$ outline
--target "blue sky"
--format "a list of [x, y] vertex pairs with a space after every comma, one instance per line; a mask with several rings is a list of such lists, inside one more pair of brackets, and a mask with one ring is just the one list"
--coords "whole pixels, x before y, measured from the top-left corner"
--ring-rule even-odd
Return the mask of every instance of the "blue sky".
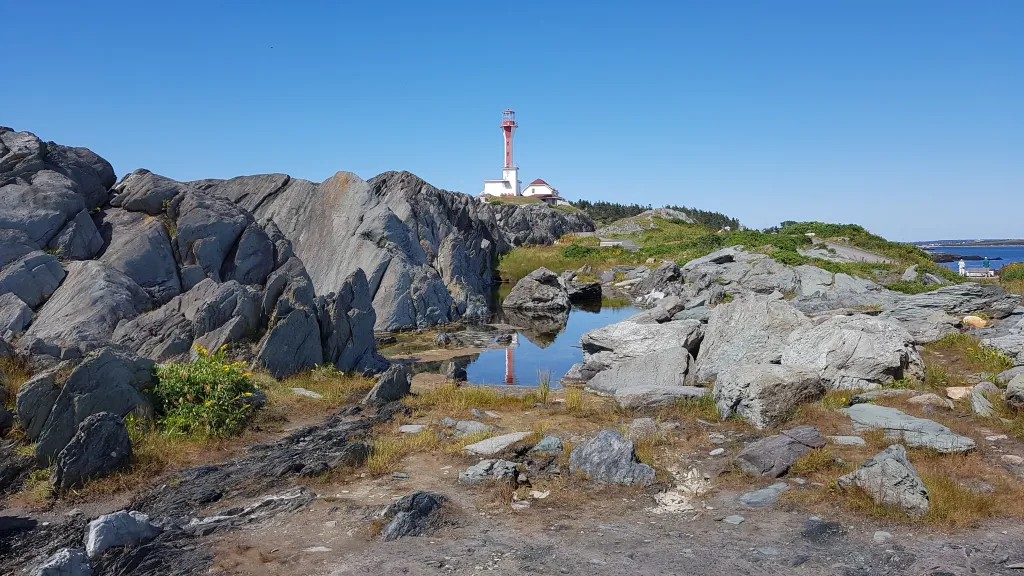
[[108, 159], [120, 175], [141, 166], [181, 180], [276, 171], [318, 181], [342, 169], [367, 178], [386, 170], [409, 170], [442, 188], [477, 194], [484, 179], [501, 176], [500, 111], [509, 106], [517, 111], [516, 157], [524, 183], [541, 176], [570, 198], [694, 206], [726, 212], [759, 229], [788, 219], [856, 222], [895, 240], [1024, 236], [1024, 3], [1013, 0], [960, 2], [928, 1], [618, 2], [74, 2], [0, 2], [0, 52], [5, 53], [0, 123], [62, 143], [87, 146]]

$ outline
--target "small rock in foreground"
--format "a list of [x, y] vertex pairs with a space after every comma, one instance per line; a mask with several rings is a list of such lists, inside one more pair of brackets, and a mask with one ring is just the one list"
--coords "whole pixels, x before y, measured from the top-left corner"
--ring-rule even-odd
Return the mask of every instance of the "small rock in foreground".
[[746, 446], [736, 458], [737, 465], [746, 473], [757, 476], [780, 477], [799, 459], [814, 449], [825, 447], [825, 440], [817, 429], [811, 426], [799, 426], [785, 431], [780, 434], [762, 439]]
[[109, 548], [116, 547], [134, 546], [152, 539], [162, 532], [161, 528], [151, 523], [147, 515], [134, 511], [129, 512], [124, 510], [101, 516], [90, 522], [86, 530], [85, 541], [86, 554], [90, 558], [94, 558]]
[[391, 504], [382, 511], [381, 517], [389, 521], [382, 530], [381, 539], [385, 541], [391, 541], [407, 536], [417, 536], [430, 531], [441, 525], [444, 520], [441, 507], [448, 500], [444, 495], [427, 492], [416, 492], [401, 498]]
[[518, 473], [518, 467], [516, 463], [511, 461], [496, 459], [486, 459], [474, 465], [459, 473], [458, 483], [467, 484], [475, 484], [490, 480], [503, 481], [515, 483]]
[[127, 463], [132, 458], [132, 447], [128, 432], [121, 418], [105, 411], [88, 417], [79, 426], [76, 434], [57, 457], [51, 480], [52, 486], [57, 489], [68, 489], [84, 483], [88, 478], [102, 476]]
[[753, 508], [761, 508], [773, 505], [778, 499], [781, 494], [790, 487], [784, 482], [779, 482], [770, 486], [757, 490], [745, 493], [740, 496], [739, 500], [743, 505]]
[[518, 442], [523, 440], [532, 434], [528, 432], [515, 432], [486, 439], [476, 443], [465, 446], [464, 450], [472, 454], [483, 455], [493, 455]]
[[619, 432], [611, 430], [604, 430], [592, 439], [574, 448], [569, 459], [570, 472], [584, 474], [596, 482], [628, 485], [635, 484], [647, 485], [653, 482], [655, 473], [653, 468], [640, 462], [635, 453], [633, 442], [623, 438]]
[[927, 490], [907, 456], [906, 449], [901, 445], [895, 443], [865, 462], [855, 471], [840, 477], [836, 481], [837, 485], [844, 488], [859, 487], [869, 494], [876, 502], [896, 507], [915, 517], [925, 516], [929, 509], [929, 498]]
[[76, 548], [62, 548], [31, 572], [31, 576], [92, 576], [92, 569], [84, 551]]

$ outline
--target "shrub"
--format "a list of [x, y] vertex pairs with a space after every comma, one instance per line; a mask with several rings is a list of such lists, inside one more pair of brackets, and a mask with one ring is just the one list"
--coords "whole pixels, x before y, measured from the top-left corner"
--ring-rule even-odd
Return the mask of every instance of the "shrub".
[[561, 249], [561, 254], [563, 258], [586, 258], [594, 254], [595, 248], [583, 245], [574, 241], [573, 243]]
[[1017, 281], [1024, 280], [1024, 263], [1020, 262], [1016, 262], [1007, 265], [1001, 268], [1000, 273], [1000, 278], [1005, 281]]
[[257, 390], [251, 380], [251, 376], [240, 362], [229, 363], [225, 358], [225, 346], [213, 354], [196, 344], [197, 358], [191, 363], [170, 363], [157, 367], [158, 383], [153, 391], [160, 422], [167, 432], [190, 435], [211, 436], [223, 436], [239, 433], [253, 410], [251, 399]]

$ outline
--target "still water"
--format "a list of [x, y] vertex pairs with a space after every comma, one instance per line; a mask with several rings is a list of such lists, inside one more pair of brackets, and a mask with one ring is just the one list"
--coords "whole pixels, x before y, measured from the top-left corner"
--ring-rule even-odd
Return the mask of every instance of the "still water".
[[611, 307], [606, 306], [592, 311], [574, 307], [567, 314], [539, 316], [525, 318], [512, 311], [499, 311], [496, 322], [505, 322], [517, 326], [531, 326], [525, 329], [517, 329], [512, 344], [504, 348], [486, 350], [472, 357], [467, 366], [468, 381], [473, 384], [507, 384], [536, 386], [538, 382], [538, 371], [550, 372], [550, 382], [554, 388], [572, 365], [581, 361], [580, 337], [587, 331], [620, 321], [641, 311], [633, 306]]
[[[967, 256], [981, 256], [990, 258], [990, 268], [995, 271], [1010, 263], [1017, 262], [1024, 262], [1024, 246], [949, 246], [929, 248], [934, 251]], [[966, 260], [965, 264], [969, 270], [983, 268], [981, 260]], [[940, 263], [953, 270], [957, 270], [957, 262]], [[1002, 259], [995, 261], [997, 257]]]

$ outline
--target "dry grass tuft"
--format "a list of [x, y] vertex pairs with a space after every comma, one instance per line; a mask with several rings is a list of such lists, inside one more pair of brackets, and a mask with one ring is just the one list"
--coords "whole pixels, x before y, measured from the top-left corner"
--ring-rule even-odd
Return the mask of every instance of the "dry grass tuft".
[[522, 397], [502, 393], [494, 388], [481, 386], [460, 386], [449, 382], [427, 391], [417, 396], [406, 398], [405, 403], [412, 409], [427, 412], [432, 411], [443, 412], [452, 416], [465, 413], [474, 408], [485, 410], [490, 409], [505, 409], [532, 406], [536, 401], [536, 396], [532, 393]]
[[720, 415], [717, 406], [713, 397], [709, 394], [696, 399], [677, 400], [672, 404], [662, 409], [658, 412], [658, 418], [662, 420], [668, 420], [672, 419], [683, 420], [698, 418], [708, 421], [713, 422], [720, 420]]
[[366, 471], [375, 477], [394, 472], [402, 459], [409, 454], [415, 452], [432, 452], [438, 450], [442, 444], [440, 436], [437, 431], [428, 428], [416, 434], [399, 434], [395, 436], [380, 435], [376, 437], [372, 444], [372, 451], [366, 463]]
[[23, 384], [29, 380], [31, 376], [31, 372], [27, 360], [23, 357], [18, 356], [14, 357], [0, 357], [0, 373], [4, 374], [2, 397], [0, 397], [0, 403], [9, 408], [13, 408], [16, 397]]
[[804, 477], [826, 473], [832, 473], [843, 469], [836, 461], [834, 455], [826, 448], [812, 450], [806, 455], [795, 462], [790, 468], [789, 473], [792, 476], [799, 476]]
[[581, 411], [583, 406], [583, 395], [584, 393], [582, 388], [573, 386], [565, 388], [565, 401], [564, 405], [567, 412], [571, 414], [575, 414]]

